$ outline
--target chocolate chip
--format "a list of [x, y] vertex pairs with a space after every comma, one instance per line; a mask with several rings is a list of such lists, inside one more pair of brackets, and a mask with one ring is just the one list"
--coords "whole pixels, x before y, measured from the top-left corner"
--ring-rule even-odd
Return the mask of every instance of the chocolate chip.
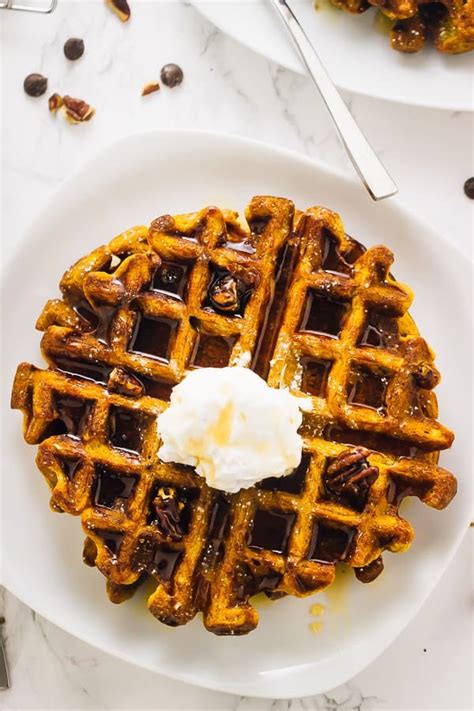
[[466, 196], [470, 199], [474, 199], [474, 177], [470, 177], [472, 178], [467, 179], [464, 184], [464, 191]]
[[171, 63], [164, 66], [161, 70], [161, 79], [164, 85], [170, 88], [177, 86], [182, 83], [183, 79], [183, 72], [181, 68], [175, 64]]
[[37, 97], [41, 96], [46, 92], [48, 84], [48, 79], [42, 75], [37, 73], [32, 73], [25, 78], [24, 83], [24, 90], [29, 96], [37, 98]]
[[83, 40], [79, 38], [70, 38], [65, 42], [64, 47], [64, 53], [67, 58], [72, 61], [78, 60], [84, 53], [85, 46]]

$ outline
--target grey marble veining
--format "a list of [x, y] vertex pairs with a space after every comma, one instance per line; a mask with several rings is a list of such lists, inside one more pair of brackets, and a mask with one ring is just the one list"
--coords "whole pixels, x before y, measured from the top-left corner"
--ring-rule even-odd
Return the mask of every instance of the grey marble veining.
[[[10, 258], [25, 228], [59, 183], [100, 148], [123, 135], [162, 126], [193, 127], [236, 133], [276, 144], [312, 157], [351, 177], [353, 173], [329, 119], [309, 81], [249, 51], [214, 28], [186, 2], [135, 2], [136, 15], [128, 27], [118, 22], [101, 1], [62, 2], [56, 15], [39, 20], [10, 12], [0, 16], [3, 171], [3, 257]], [[242, 698], [191, 687], [128, 665], [103, 653], [61, 631], [6, 592], [0, 589], [0, 612], [6, 619], [4, 634], [12, 676], [12, 689], [0, 693], [0, 710], [9, 711], [28, 709], [159, 709], [243, 711], [341, 711], [466, 709], [470, 707], [469, 671], [472, 654], [469, 626], [472, 610], [464, 576], [471, 563], [471, 541], [467, 538], [442, 582], [418, 617], [379, 659], [350, 683], [318, 697], [289, 701]], [[465, 253], [471, 252], [472, 204], [464, 197], [461, 186], [472, 170], [469, 147], [471, 119], [467, 114], [417, 109], [346, 94], [351, 109], [401, 188], [399, 200], [447, 235]], [[31, 71], [41, 71], [49, 76], [51, 90], [87, 98], [97, 109], [97, 116], [86, 126], [72, 127], [49, 115], [43, 104], [26, 98], [22, 90], [23, 77]], [[170, 60], [182, 64], [186, 78], [181, 88], [145, 98], [140, 97], [141, 86], [158, 76], [160, 66]], [[61, 59], [63, 41], [73, 35], [86, 38], [86, 55], [74, 66]], [[80, 555], [74, 552], [71, 557], [80, 565]], [[446, 659], [451, 661], [446, 675]]]

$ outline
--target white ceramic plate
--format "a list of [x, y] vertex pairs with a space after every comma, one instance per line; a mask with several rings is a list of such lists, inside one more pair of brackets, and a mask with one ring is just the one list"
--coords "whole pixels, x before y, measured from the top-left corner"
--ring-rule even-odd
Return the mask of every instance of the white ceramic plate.
[[[466, 379], [471, 367], [469, 315], [471, 273], [468, 261], [438, 235], [393, 201], [374, 204], [357, 183], [350, 183], [302, 157], [255, 142], [216, 134], [165, 131], [131, 136], [107, 148], [63, 185], [37, 218], [5, 270], [3, 282], [3, 363], [4, 385], [2, 493], [3, 583], [20, 599], [65, 630], [110, 653], [141, 666], [198, 685], [244, 695], [289, 698], [323, 692], [349, 679], [379, 655], [416, 613], [441, 576], [462, 537], [469, 519], [469, 485], [471, 465], [469, 412]], [[8, 396], [17, 363], [23, 360], [42, 363], [38, 348], [40, 336], [34, 329], [35, 320], [46, 300], [58, 293], [58, 279], [74, 260], [130, 225], [148, 223], [159, 214], [194, 210], [210, 203], [242, 210], [252, 195], [265, 193], [289, 196], [302, 208], [316, 204], [328, 206], [343, 214], [348, 232], [368, 245], [383, 242], [396, 252], [396, 276], [415, 287], [416, 297], [413, 313], [424, 335], [438, 352], [438, 364], [445, 377], [438, 391], [443, 422], [457, 430], [456, 446], [442, 456], [442, 463], [459, 475], [460, 493], [448, 509], [440, 513], [413, 501], [407, 502], [407, 513], [418, 534], [410, 551], [400, 556], [386, 554], [386, 572], [373, 585], [363, 586], [346, 570], [329, 592], [306, 600], [286, 599], [261, 606], [261, 623], [255, 632], [243, 638], [219, 638], [205, 632], [199, 619], [180, 629], [171, 629], [156, 622], [146, 610], [144, 591], [119, 607], [107, 602], [104, 577], [81, 564], [82, 536], [78, 519], [53, 514], [48, 507], [48, 489], [34, 463], [35, 449], [22, 441], [20, 413], [8, 410]], [[316, 602], [326, 605], [319, 634], [310, 631], [310, 606]]]
[[[340, 88], [361, 94], [409, 104], [446, 109], [472, 111], [474, 107], [472, 77], [474, 52], [459, 55], [445, 56], [428, 46], [415, 55], [399, 53], [391, 49], [388, 34], [381, 31], [381, 25], [372, 9], [357, 17], [341, 11], [330, 4], [330, 0], [318, 0], [319, 10], [314, 9], [313, 0], [289, 0], [291, 5], [325, 64], [333, 80]], [[197, 9], [224, 32], [256, 51], [286, 67], [301, 73], [305, 71], [286, 30], [270, 5], [269, 0], [192, 0]]]

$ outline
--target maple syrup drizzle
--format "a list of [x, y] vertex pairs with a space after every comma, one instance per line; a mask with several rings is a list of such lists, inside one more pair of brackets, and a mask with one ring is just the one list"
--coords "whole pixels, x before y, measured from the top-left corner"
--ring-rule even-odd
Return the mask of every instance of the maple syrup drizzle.
[[93, 405], [91, 401], [74, 398], [57, 394], [54, 399], [55, 409], [57, 416], [49, 426], [47, 436], [66, 434], [67, 435], [80, 438], [91, 414]]
[[129, 346], [129, 351], [135, 352], [148, 357], [153, 358], [168, 364], [171, 354], [172, 346], [179, 323], [178, 321], [164, 317], [150, 317], [138, 314], [134, 331]]
[[251, 367], [257, 374], [266, 380], [270, 367], [270, 363], [283, 319], [286, 303], [285, 294], [288, 289], [296, 261], [297, 251], [296, 246], [287, 242], [281, 247], [277, 257], [275, 271], [275, 290], [269, 301], [259, 337], [255, 348]]
[[156, 271], [152, 281], [151, 289], [158, 292], [179, 300], [184, 301], [186, 297], [187, 287], [192, 266], [190, 263], [179, 262], [175, 261], [163, 261]]
[[104, 545], [111, 554], [113, 558], [117, 558], [119, 554], [124, 538], [124, 534], [116, 531], [108, 530], [102, 530], [92, 529], [92, 532], [97, 536], [102, 539]]
[[313, 289], [309, 289], [307, 293], [306, 302], [302, 315], [299, 328], [300, 331], [314, 333], [318, 335], [333, 338], [339, 338], [350, 309], [350, 303], [347, 301], [338, 300], [319, 293]]
[[341, 525], [337, 527], [331, 526], [321, 522], [316, 521], [313, 528], [312, 540], [309, 548], [308, 559], [322, 563], [332, 563], [345, 560], [349, 554], [356, 531], [352, 528]]
[[353, 268], [346, 260], [340, 251], [339, 244], [335, 236], [327, 229], [323, 229], [322, 233], [323, 239], [322, 262], [322, 269], [325, 271], [347, 277], [353, 275]]
[[60, 358], [54, 357], [54, 367], [60, 371], [70, 375], [79, 376], [106, 385], [111, 372], [113, 368], [98, 362], [74, 360], [65, 358]]
[[138, 572], [145, 572], [166, 582], [171, 579], [182, 557], [182, 551], [173, 549], [162, 544], [157, 544], [153, 538], [149, 536], [139, 539], [139, 540], [132, 557], [132, 569]]
[[318, 360], [311, 357], [303, 357], [300, 362], [303, 369], [302, 382], [301, 390], [310, 395], [318, 397], [325, 397], [326, 395], [329, 374], [334, 361]]
[[72, 481], [75, 475], [77, 470], [81, 463], [81, 459], [75, 458], [77, 459], [65, 458], [60, 461], [60, 465], [63, 472], [69, 481]]
[[234, 336], [225, 337], [223, 336], [210, 334], [200, 330], [200, 324], [197, 325], [198, 334], [194, 348], [189, 363], [191, 367], [218, 367], [222, 368], [228, 365], [231, 355], [233, 349], [238, 337]]
[[422, 450], [406, 441], [378, 433], [361, 430], [352, 430], [343, 428], [336, 425], [328, 425], [323, 432], [323, 437], [327, 440], [349, 445], [362, 446], [373, 451], [390, 455], [396, 458], [415, 458]]
[[348, 397], [348, 403], [354, 405], [360, 406], [375, 410], [381, 414], [385, 414], [386, 410], [385, 405], [385, 394], [391, 378], [389, 372], [385, 372], [376, 373], [368, 368], [361, 366], [352, 372], [349, 380]]
[[112, 509], [117, 506], [122, 506], [132, 498], [137, 481], [137, 477], [132, 474], [126, 474], [113, 470], [106, 466], [98, 464], [95, 468], [95, 479], [93, 489], [93, 500], [95, 505], [105, 508]]
[[134, 375], [144, 388], [144, 393], [149, 396], [168, 402], [170, 400], [172, 389], [175, 385], [172, 383], [168, 383], [162, 380], [154, 379], [135, 372]]
[[306, 477], [311, 461], [311, 455], [307, 452], [303, 452], [300, 464], [292, 473], [284, 477], [271, 477], [263, 480], [256, 486], [262, 490], [279, 491], [297, 495], [301, 493], [305, 485]]
[[294, 513], [285, 513], [278, 511], [269, 511], [261, 509], [257, 509], [254, 516], [252, 527], [249, 534], [248, 543], [249, 548], [253, 548], [259, 550], [268, 550], [285, 555], [287, 550], [288, 543], [292, 527], [296, 517]]
[[109, 439], [113, 447], [127, 450], [134, 453], [139, 454], [141, 450], [143, 439], [143, 432], [149, 424], [149, 418], [141, 413], [115, 406], [111, 406], [109, 414]]
[[214, 567], [222, 558], [224, 554], [224, 541], [227, 535], [230, 524], [230, 505], [223, 495], [218, 494], [215, 499], [211, 510], [207, 542], [202, 562], [202, 566], [204, 570]]
[[385, 348], [396, 347], [399, 343], [399, 332], [397, 320], [395, 318], [382, 314], [370, 310], [367, 316], [365, 326], [358, 342], [358, 346], [367, 346], [375, 348]]

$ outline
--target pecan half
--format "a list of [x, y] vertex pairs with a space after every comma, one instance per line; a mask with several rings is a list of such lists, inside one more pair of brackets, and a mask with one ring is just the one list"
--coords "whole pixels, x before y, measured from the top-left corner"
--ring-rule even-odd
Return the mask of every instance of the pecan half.
[[122, 22], [125, 22], [129, 20], [131, 15], [131, 12], [129, 4], [127, 0], [106, 0], [107, 5], [112, 9]]
[[370, 465], [367, 459], [369, 451], [361, 447], [342, 452], [328, 467], [323, 477], [325, 488], [334, 498], [359, 510], [364, 509], [370, 488], [378, 476], [378, 468]]
[[171, 487], [161, 487], [152, 503], [152, 512], [155, 518], [155, 522], [162, 535], [173, 540], [181, 540], [184, 534], [181, 524], [181, 515], [185, 505], [179, 498], [176, 490]]

